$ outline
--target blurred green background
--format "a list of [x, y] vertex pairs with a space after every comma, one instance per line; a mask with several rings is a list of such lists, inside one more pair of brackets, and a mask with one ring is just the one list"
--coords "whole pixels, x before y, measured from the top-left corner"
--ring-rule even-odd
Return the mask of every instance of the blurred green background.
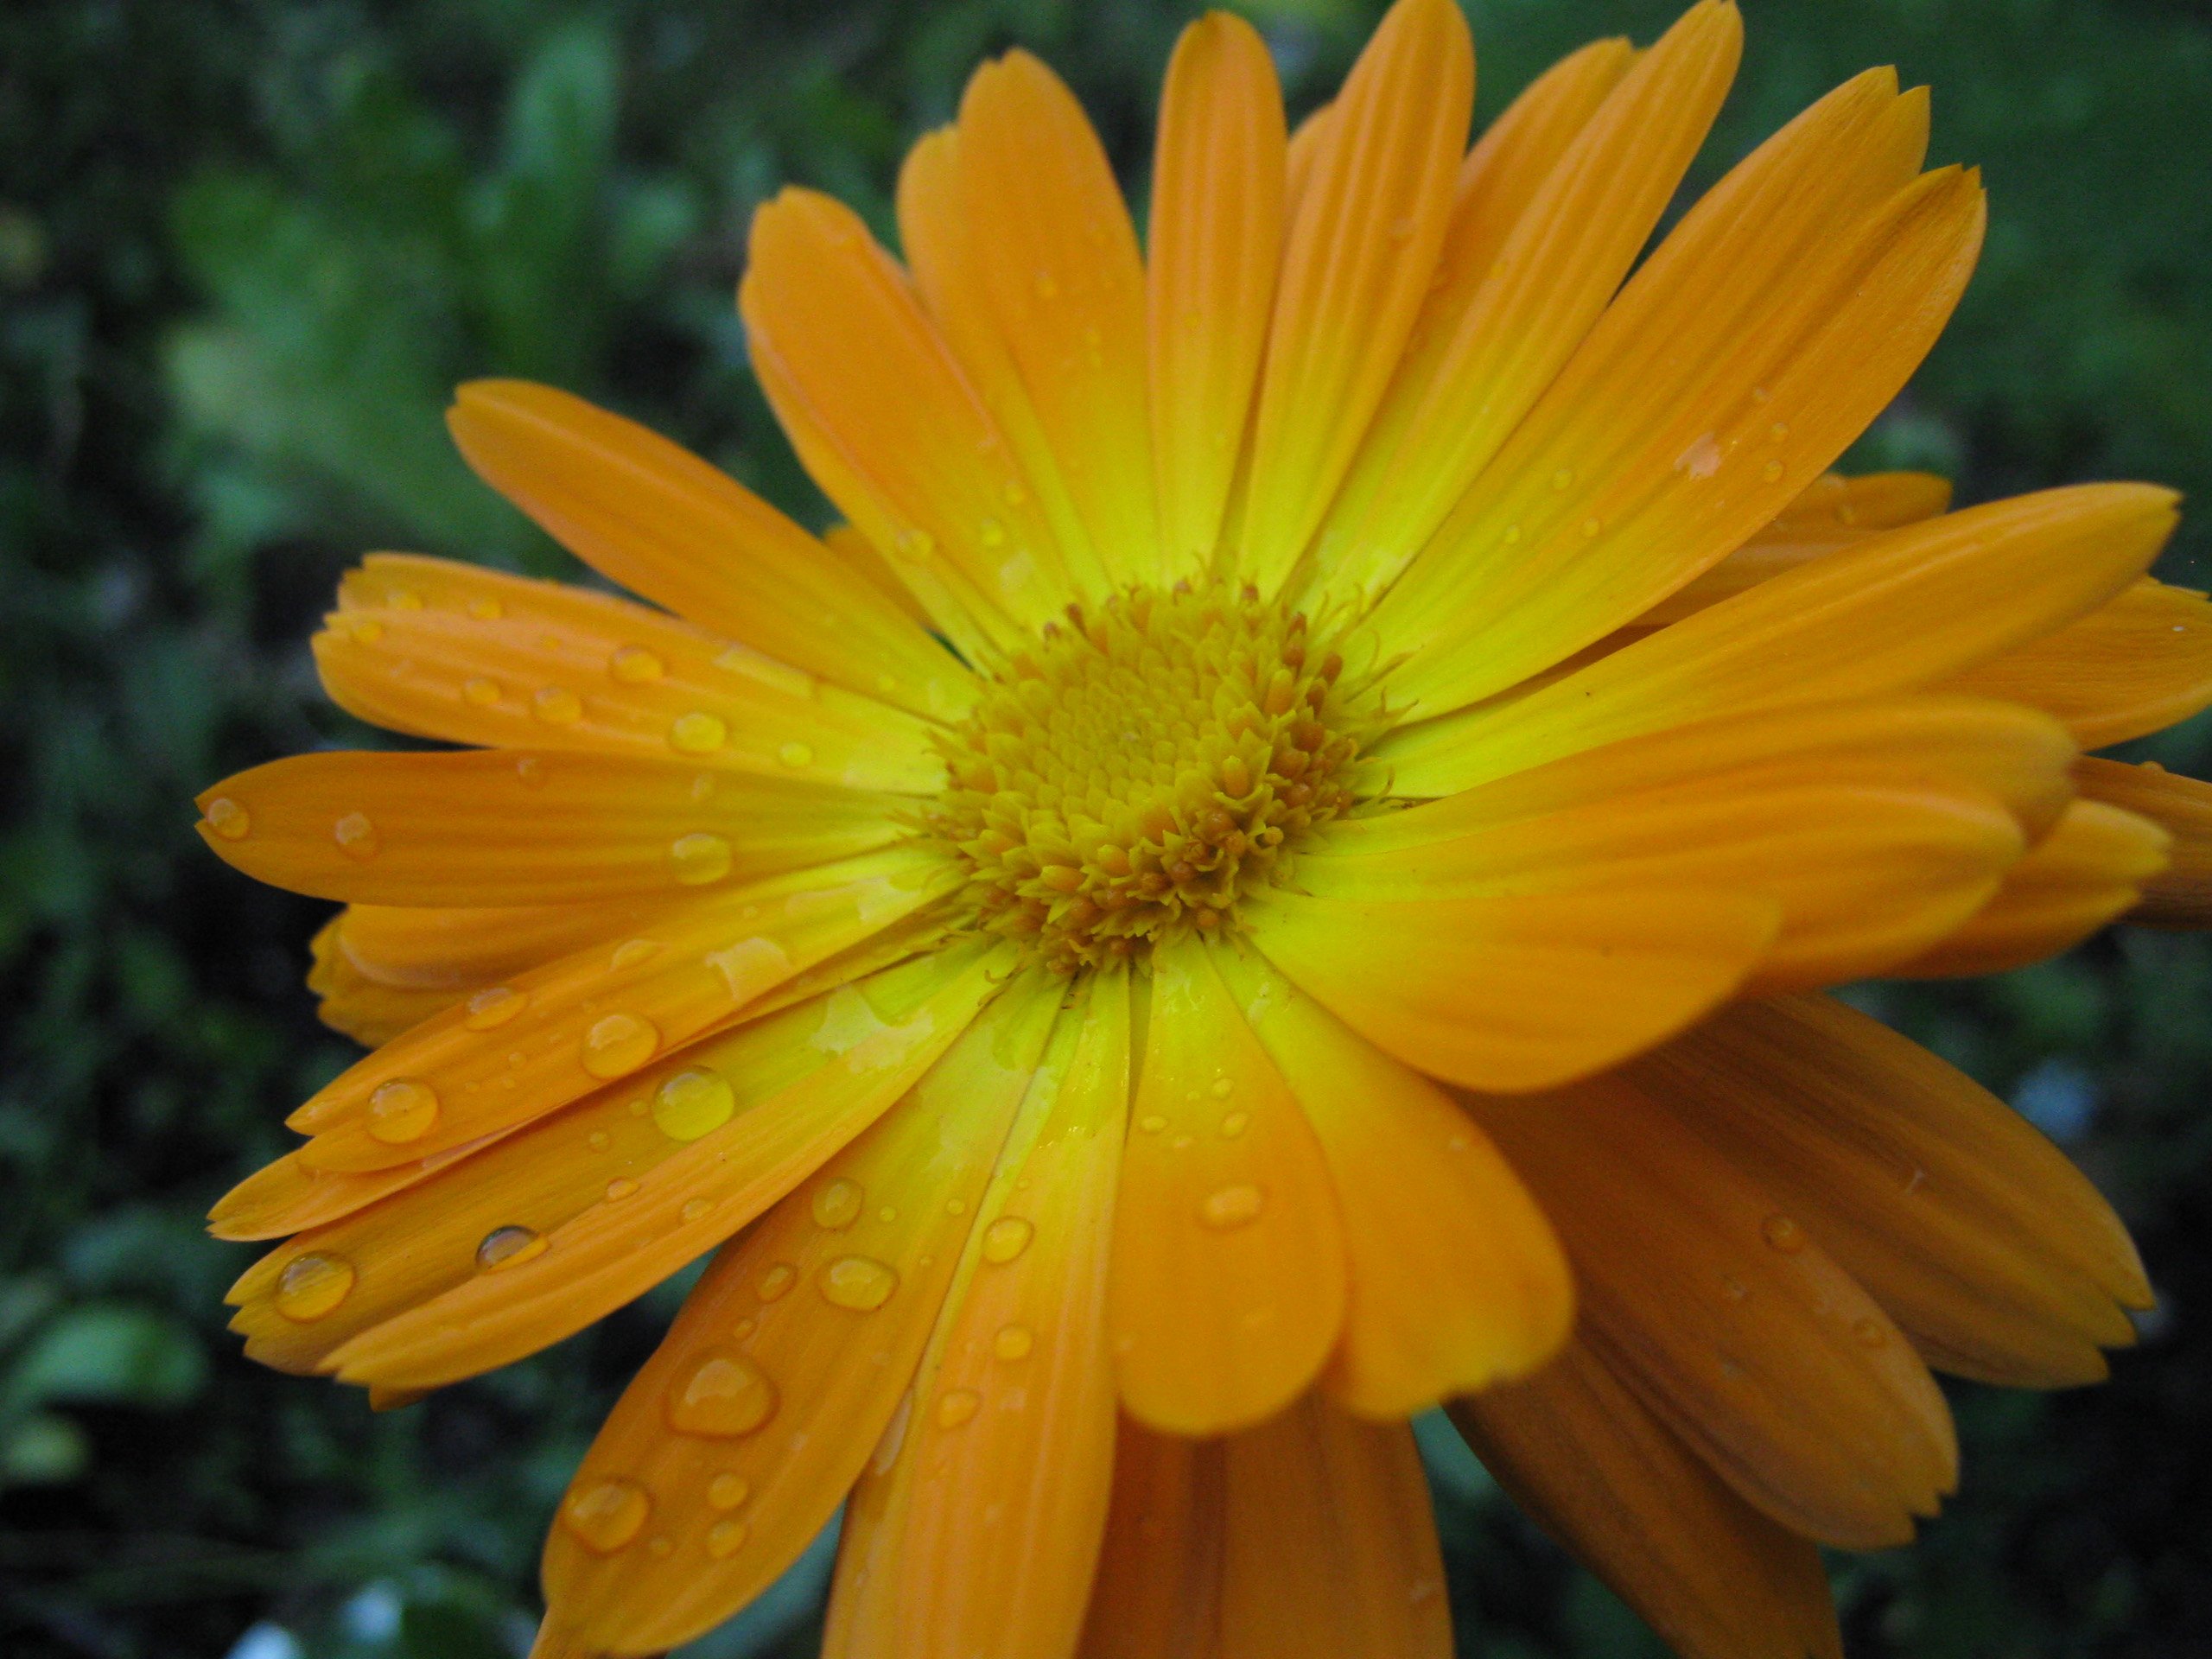
[[[1076, 83], [1141, 199], [1154, 91], [1185, 6], [1166, 0], [613, 0], [591, 6], [516, 0], [11, 0], [0, 12], [0, 1650], [10, 1656], [469, 1658], [518, 1652], [531, 1624], [537, 1535], [594, 1423], [668, 1313], [667, 1294], [525, 1365], [378, 1418], [351, 1390], [265, 1374], [238, 1358], [219, 1302], [250, 1253], [200, 1232], [211, 1199], [288, 1143], [282, 1115], [351, 1057], [315, 1020], [299, 977], [321, 906], [251, 885], [201, 851], [188, 797], [229, 770], [319, 743], [366, 741], [318, 695], [304, 644], [343, 567], [365, 549], [410, 547], [559, 575], [567, 559], [469, 476], [448, 448], [439, 415], [454, 381], [484, 372], [536, 376], [607, 402], [690, 443], [801, 515], [820, 515], [749, 374], [731, 302], [750, 209], [786, 180], [830, 188], [887, 228], [889, 188], [904, 145], [951, 112], [963, 74], [986, 52], [1026, 41]], [[2212, 495], [2212, 15], [2196, 0], [1748, 0], [1749, 56], [1698, 183], [1830, 85], [1876, 61], [1936, 86], [1936, 156], [1985, 165], [1994, 202], [1988, 254], [1951, 334], [1854, 459], [1948, 471], [1966, 501], [2073, 479], [2140, 475]], [[1853, 1652], [1864, 1656], [2212, 1655], [2212, 951], [2199, 941], [2124, 931], [2050, 964], [1967, 988], [1869, 988], [1870, 1004], [1960, 1060], [2070, 1147], [2136, 1227], [2164, 1302], [2106, 1389], [2056, 1397], [1959, 1389], [1966, 1491], [1914, 1550], [1836, 1563]], [[1433, 1447], [1464, 1650], [1502, 1656], [1656, 1654], [1632, 1619], [1516, 1517], [1462, 1452]], [[1586, 37], [1662, 27], [1669, 0], [1478, 0], [1484, 114]], [[1299, 111], [1325, 95], [1373, 20], [1371, 0], [1255, 3]], [[766, 1605], [690, 1653], [810, 1653], [822, 1550]], [[2200, 513], [2165, 571], [2202, 586], [2212, 543]], [[2200, 720], [2150, 751], [2203, 773], [2212, 728]]]

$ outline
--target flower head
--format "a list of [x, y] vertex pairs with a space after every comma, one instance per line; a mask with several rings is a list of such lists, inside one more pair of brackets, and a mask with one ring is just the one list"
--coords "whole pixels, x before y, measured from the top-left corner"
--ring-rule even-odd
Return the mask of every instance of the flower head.
[[899, 179], [900, 262], [836, 201], [791, 189], [759, 211], [740, 302], [762, 386], [844, 525], [818, 539], [662, 439], [555, 390], [505, 381], [464, 387], [451, 424], [475, 468], [598, 571], [663, 608], [430, 559], [378, 555], [347, 578], [315, 656], [341, 704], [455, 752], [305, 755], [238, 775], [201, 798], [208, 844], [251, 874], [346, 904], [315, 943], [325, 1018], [378, 1047], [294, 1114], [307, 1142], [222, 1201], [218, 1232], [282, 1243], [232, 1292], [252, 1354], [404, 1398], [530, 1354], [712, 1250], [715, 1260], [587, 1457], [548, 1543], [543, 1655], [659, 1652], [724, 1618], [771, 1581], [849, 1495], [829, 1650], [903, 1653], [1442, 1655], [1450, 1637], [1409, 1414], [1444, 1401], [1497, 1474], [1688, 1655], [1834, 1651], [1815, 1546], [1897, 1543], [1953, 1484], [1956, 1449], [1928, 1366], [2031, 1386], [2089, 1380], [2148, 1294], [2125, 1232], [2060, 1156], [1955, 1070], [1818, 992], [1865, 974], [1982, 972], [2051, 953], [2120, 914], [2202, 923], [2212, 787], [2081, 755], [2212, 702], [2212, 607], [2144, 575], [2175, 518], [2165, 491], [2085, 486], [1951, 512], [1940, 481], [1827, 470], [1916, 366], [1967, 280], [1985, 220], [1973, 173], [1922, 169], [1927, 101], [1876, 71], [1839, 87], [1741, 162], [1638, 264], [1733, 74], [1738, 15], [1705, 0], [1646, 52], [1600, 41], [1543, 75], [1471, 149], [1471, 45], [1450, 0], [1399, 0], [1335, 100], [1290, 135], [1262, 41], [1222, 13], [1185, 32], [1164, 91], [1147, 248], [1074, 100], [1032, 56], [988, 63]]

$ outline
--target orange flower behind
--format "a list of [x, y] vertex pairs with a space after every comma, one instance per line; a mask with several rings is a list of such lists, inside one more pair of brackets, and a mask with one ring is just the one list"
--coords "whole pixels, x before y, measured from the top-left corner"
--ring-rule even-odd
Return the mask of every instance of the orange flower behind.
[[660, 607], [426, 558], [377, 555], [346, 580], [315, 655], [341, 705], [451, 752], [297, 756], [229, 779], [200, 799], [208, 844], [247, 874], [346, 906], [315, 942], [325, 1019], [374, 1049], [292, 1116], [306, 1141], [218, 1205], [219, 1235], [283, 1241], [232, 1292], [251, 1354], [401, 1402], [556, 1342], [710, 1251], [714, 1261], [586, 1458], [547, 1543], [542, 1656], [658, 1653], [736, 1611], [846, 1503], [829, 1654], [1445, 1656], [1452, 1637], [1410, 1415], [1442, 1402], [1506, 1485], [1688, 1656], [1755, 1659], [1838, 1650], [1816, 1548], [1902, 1543], [1955, 1482], [1956, 1445], [1929, 1367], [2029, 1387], [2093, 1381], [2149, 1294], [2125, 1231], [2063, 1158], [1957, 1071], [1820, 993], [1865, 975], [1982, 973], [2050, 955], [2115, 918], [2204, 925], [2212, 786], [2082, 755], [2212, 703], [2212, 607], [2145, 575], [2176, 519], [2167, 491], [2090, 485], [1952, 512], [1940, 480], [1828, 470], [1917, 366], [1971, 273], [1985, 219], [1973, 173], [1922, 170], [1928, 104], [1881, 70], [1846, 83], [1748, 156], [1642, 257], [1733, 76], [1738, 15], [1705, 0], [1646, 52], [1601, 41], [1543, 75], [1471, 148], [1472, 45], [1451, 0], [1399, 0], [1334, 101], [1291, 135], [1263, 42], [1224, 13], [1185, 31], [1164, 91], [1148, 249], [1074, 99], [1025, 53], [988, 63], [899, 178], [900, 263], [830, 199], [791, 189], [759, 212], [740, 302], [761, 385], [844, 526], [820, 540], [663, 439], [550, 388], [493, 380], [462, 388], [451, 426], [481, 474], [602, 575]]

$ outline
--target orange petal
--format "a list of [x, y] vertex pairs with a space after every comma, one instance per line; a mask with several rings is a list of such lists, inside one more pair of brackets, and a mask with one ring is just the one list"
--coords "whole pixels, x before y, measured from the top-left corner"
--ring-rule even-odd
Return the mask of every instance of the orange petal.
[[1306, 898], [1280, 888], [1254, 916], [1253, 942], [1287, 977], [1385, 1052], [1433, 1076], [1494, 1090], [1539, 1090], [1603, 1068], [1678, 1031], [1734, 992], [1772, 940], [1777, 919], [1770, 902], [1745, 895], [1675, 891], [1547, 894], [1413, 900]]
[[[1282, 1408], [1316, 1376], [1343, 1326], [1345, 1267], [1336, 1204], [1319, 1147], [1294, 1096], [1222, 982], [1206, 947], [1195, 937], [1154, 950], [1149, 1027], [1117, 1198], [1109, 1311], [1122, 1405], [1136, 1419], [1166, 1432], [1206, 1435], [1250, 1424]], [[1237, 1134], [1223, 1133], [1230, 1113], [1243, 1115]]]
[[2155, 822], [2170, 836], [2169, 861], [2164, 870], [2145, 881], [2140, 903], [2123, 919], [2143, 925], [2190, 929], [2212, 928], [2212, 784], [2169, 772], [2153, 762], [2136, 766], [2093, 757], [2077, 762], [2074, 777], [2083, 794]]
[[2006, 698], [2047, 709], [2066, 721], [2083, 748], [2102, 747], [2158, 731], [2212, 705], [2212, 604], [2201, 594], [2145, 579], [2065, 627], [1980, 663], [1950, 682], [1952, 688], [1974, 695]]
[[473, 909], [351, 905], [333, 920], [332, 947], [352, 968], [372, 981], [390, 986], [444, 992], [450, 1000], [601, 941], [612, 944], [664, 918], [684, 899]]
[[1945, 1403], [1919, 1357], [1878, 1305], [1808, 1236], [1805, 1226], [1629, 1084], [1611, 1077], [1539, 1100], [1470, 1099], [1471, 1106], [1537, 1194], [1566, 1243], [1581, 1297], [1580, 1334], [1664, 1423], [1700, 1452], [1743, 1497], [1790, 1529], [1843, 1548], [1872, 1548], [1903, 1542], [1955, 1481], [1956, 1446]]
[[454, 753], [308, 753], [236, 774], [201, 793], [201, 836], [221, 858], [259, 880], [315, 896], [380, 905], [445, 906], [531, 906], [633, 897], [667, 899], [830, 861], [884, 846], [909, 834], [893, 817], [896, 799], [791, 779], [723, 776], [670, 763], [601, 754], [477, 750]]
[[1329, 130], [1291, 218], [1258, 404], [1238, 565], [1267, 594], [1277, 590], [1319, 521], [1383, 392], [1429, 284], [1448, 218], [1473, 95], [1473, 54], [1465, 20], [1452, 0], [1397, 0], [1360, 56], [1328, 117]]
[[438, 559], [378, 554], [345, 580], [339, 609], [314, 642], [317, 665], [329, 695], [352, 714], [389, 728], [464, 744], [588, 750], [909, 794], [936, 792], [944, 778], [923, 721], [635, 605], [569, 585], [529, 581]]
[[447, 990], [394, 986], [372, 979], [349, 961], [338, 943], [343, 912], [318, 931], [311, 943], [312, 964], [306, 979], [307, 988], [319, 998], [318, 1016], [329, 1026], [371, 1048], [385, 1042], [453, 1003], [456, 994]]
[[1531, 197], [1484, 271], [1449, 314], [1439, 315], [1442, 293], [1433, 295], [1317, 544], [1314, 557], [1327, 589], [1368, 603], [1402, 570], [1573, 353], [1620, 285], [1694, 156], [1730, 85], [1740, 52], [1742, 23], [1732, 3], [1703, 0], [1637, 61], [1572, 142]]
[[[1526, 1374], [1550, 1357], [1568, 1334], [1574, 1294], [1563, 1255], [1542, 1213], [1479, 1128], [1435, 1086], [1357, 1037], [1256, 958], [1221, 949], [1214, 960], [1281, 1073], [1290, 1083], [1319, 1141], [1343, 1219], [1349, 1274], [1344, 1333], [1323, 1380], [1329, 1395], [1349, 1410], [1374, 1420], [1400, 1420], [1457, 1394]], [[1227, 1116], [1217, 1132], [1246, 1132], [1238, 1117]]]
[[1224, 1545], [1224, 1442], [1157, 1434], [1125, 1415], [1120, 1421], [1113, 1461], [1111, 1503], [1078, 1659], [1219, 1659], [1219, 1608]]
[[703, 628], [727, 633], [830, 681], [934, 719], [956, 719], [974, 703], [977, 683], [958, 662], [878, 593], [852, 580], [810, 535], [719, 470], [644, 428], [553, 388], [512, 379], [466, 383], [447, 417], [456, 442], [477, 472], [579, 556], [607, 576]]
[[1218, 10], [1188, 26], [1178, 44], [1163, 90], [1154, 167], [1147, 275], [1152, 433], [1163, 550], [1174, 575], [1210, 569], [1245, 433], [1281, 257], [1286, 137], [1280, 90], [1265, 44], [1249, 23]]
[[1004, 436], [897, 267], [849, 208], [816, 193], [789, 188], [755, 213], [740, 303], [762, 386], [808, 470], [851, 523], [878, 547], [933, 618], [973, 661], [1020, 643], [1076, 596]]
[[1450, 1414], [1484, 1465], [1517, 1503], [1648, 1622], [1681, 1659], [1841, 1659], [1840, 1636], [1817, 1549], [1745, 1503], [1656, 1417], [1589, 1344], [1577, 1340], [1536, 1377], [1454, 1403]]
[[2093, 801], [2075, 801], [2055, 828], [2006, 872], [2003, 884], [1990, 901], [1926, 955], [1888, 971], [1906, 977], [1974, 976], [2007, 971], [2067, 950], [2136, 905], [2145, 884], [2165, 867], [2171, 839], [2155, 823], [2130, 812]]
[[1891, 1313], [1933, 1363], [1962, 1375], [2008, 1386], [2054, 1386], [2095, 1381], [2106, 1373], [2100, 1349], [2133, 1340], [2120, 1306], [2148, 1307], [2151, 1293], [2122, 1223], [2067, 1159], [2008, 1107], [1945, 1062], [1876, 1021], [1826, 997], [1799, 996], [1738, 1006], [1635, 1065], [1637, 1086], [1765, 1191]]
[[772, 1212], [758, 1230], [721, 1251], [657, 1352], [626, 1389], [579, 1469], [547, 1544], [542, 1569], [550, 1620], [603, 1647], [630, 1654], [657, 1652], [688, 1640], [734, 1612], [777, 1579], [831, 1516], [893, 1420], [945, 1296], [993, 1164], [1053, 1020], [1059, 988], [1033, 976], [998, 1001], [899, 1105]]
[[1105, 571], [1116, 585], [1173, 579], [1160, 556], [1145, 379], [1147, 322], [1145, 276], [1134, 230], [1109, 165], [1080, 106], [1059, 79], [1036, 57], [1018, 49], [975, 72], [962, 98], [957, 151], [961, 200], [982, 296]]
[[1115, 1440], [1115, 1389], [1105, 1333], [1105, 1301], [1116, 1169], [1126, 1130], [1133, 1058], [1128, 976], [1093, 980], [1081, 1012], [1063, 1021], [1003, 1152], [955, 1286], [916, 1377], [910, 1414], [871, 1465], [849, 1506], [823, 1651], [826, 1659], [865, 1659], [885, 1653], [963, 1659], [976, 1653], [1069, 1655], [1079, 1634], [1108, 1510]]
[[1985, 212], [1979, 181], [1954, 169], [1912, 179], [1925, 138], [1925, 99], [1895, 95], [1891, 73], [1876, 70], [1837, 90], [1756, 153], [1700, 202], [1629, 283], [1372, 616], [1388, 652], [1414, 655], [1390, 679], [1397, 696], [1434, 715], [1496, 693], [1601, 638], [1733, 550], [1811, 483], [1894, 396], [1934, 340], [1972, 270]]
[[1426, 1478], [1410, 1428], [1405, 1423], [1370, 1424], [1348, 1416], [1318, 1393], [1226, 1443], [1220, 1652], [1223, 1659], [1448, 1659], [1453, 1649], [1446, 1588]]
[[1579, 749], [1732, 711], [1891, 694], [1941, 682], [2001, 652], [2044, 635], [2101, 605], [2137, 579], [2175, 524], [2172, 493], [2141, 485], [2097, 485], [2022, 496], [1898, 529], [1790, 570], [1535, 690], [1394, 734], [1378, 749], [1395, 766], [1394, 788], [1403, 794], [1443, 794]]

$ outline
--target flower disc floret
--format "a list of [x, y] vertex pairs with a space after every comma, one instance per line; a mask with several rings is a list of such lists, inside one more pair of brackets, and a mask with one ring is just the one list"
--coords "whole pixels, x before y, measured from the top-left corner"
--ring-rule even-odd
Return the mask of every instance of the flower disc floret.
[[1033, 944], [1036, 956], [1062, 973], [1127, 959], [1188, 929], [1213, 933], [1234, 926], [1239, 895], [1283, 878], [1300, 841], [1363, 795], [1361, 750], [1386, 723], [1377, 703], [1346, 685], [1343, 654], [1313, 638], [1306, 616], [1216, 583], [1168, 591], [1132, 590], [1047, 627], [1035, 650], [1013, 658], [970, 719], [939, 741], [950, 779], [927, 825], [969, 861], [978, 927]]

